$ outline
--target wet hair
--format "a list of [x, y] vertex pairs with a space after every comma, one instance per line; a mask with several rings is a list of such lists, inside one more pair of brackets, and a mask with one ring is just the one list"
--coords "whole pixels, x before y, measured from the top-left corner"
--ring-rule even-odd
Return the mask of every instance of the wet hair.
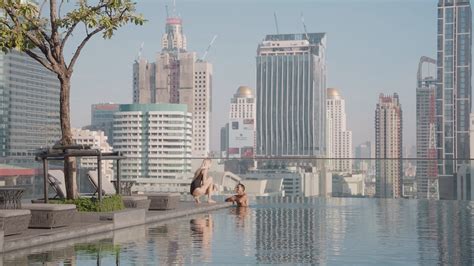
[[238, 186], [242, 187], [243, 191], [245, 191], [245, 185], [241, 183], [238, 183], [236, 187], [240, 187]]

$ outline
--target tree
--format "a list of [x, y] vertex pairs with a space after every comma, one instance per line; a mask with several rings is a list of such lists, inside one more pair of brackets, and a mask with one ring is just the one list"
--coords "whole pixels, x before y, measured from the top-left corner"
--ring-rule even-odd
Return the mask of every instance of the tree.
[[[135, 13], [135, 3], [130, 0], [98, 0], [94, 1], [82, 0], [77, 0], [75, 8], [70, 8], [64, 16], [62, 14], [63, 4], [71, 2], [67, 0], [45, 0], [40, 4], [27, 0], [0, 0], [0, 49], [7, 54], [13, 49], [24, 52], [45, 67], [57, 75], [60, 85], [60, 122], [62, 134], [60, 144], [65, 145], [73, 144], [70, 120], [70, 97], [71, 79], [74, 67], [84, 47], [93, 36], [101, 33], [104, 39], [110, 39], [118, 28], [127, 24], [143, 25], [145, 20], [141, 14]], [[76, 164], [74, 158], [65, 159], [64, 166], [66, 183], [67, 199], [77, 198], [77, 188], [75, 174]], [[72, 35], [78, 32], [83, 35], [69, 60], [64, 57], [64, 50]], [[43, 13], [44, 6], [50, 7]], [[84, 29], [79, 32], [79, 28]]]

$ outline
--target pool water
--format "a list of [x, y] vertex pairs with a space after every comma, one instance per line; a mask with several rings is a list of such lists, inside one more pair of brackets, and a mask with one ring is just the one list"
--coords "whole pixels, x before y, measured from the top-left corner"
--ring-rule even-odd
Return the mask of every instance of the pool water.
[[4, 254], [3, 259], [5, 265], [145, 265], [168, 264], [282, 264], [369, 265], [409, 265], [413, 264], [430, 265], [442, 264], [459, 265], [472, 265], [474, 253], [473, 222], [473, 205], [469, 202], [449, 201], [363, 199], [337, 198], [261, 198], [252, 201], [251, 208], [228, 208], [205, 214], [173, 220], [165, 223], [138, 227], [116, 232], [95, 240], [83, 240], [78, 243], [68, 243], [42, 250]]

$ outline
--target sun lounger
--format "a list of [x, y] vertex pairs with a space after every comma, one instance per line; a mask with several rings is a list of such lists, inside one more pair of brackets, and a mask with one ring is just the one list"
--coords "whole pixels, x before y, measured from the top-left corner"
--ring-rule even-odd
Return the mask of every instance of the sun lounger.
[[[150, 200], [146, 196], [134, 195], [127, 196], [122, 196], [123, 202], [126, 208], [133, 208], [148, 209], [150, 204]], [[114, 185], [106, 178], [102, 178], [102, 193], [106, 195], [112, 195], [116, 194], [116, 190]], [[98, 185], [98, 177], [96, 171], [89, 171], [88, 174], [89, 179], [94, 188], [96, 194], [99, 190]]]
[[64, 174], [62, 170], [49, 170], [48, 173], [48, 181], [52, 187], [56, 194], [53, 198], [57, 198], [64, 199], [66, 195], [66, 191], [65, 180]]

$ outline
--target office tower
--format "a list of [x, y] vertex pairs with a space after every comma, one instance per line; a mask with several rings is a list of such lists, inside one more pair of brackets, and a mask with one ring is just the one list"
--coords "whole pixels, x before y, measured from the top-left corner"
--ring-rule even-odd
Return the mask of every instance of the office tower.
[[234, 96], [231, 100], [229, 116], [229, 129], [228, 138], [229, 136], [227, 154], [229, 158], [251, 158], [254, 156], [255, 136], [255, 119], [256, 115], [255, 104], [255, 98], [253, 95], [251, 88], [244, 86], [240, 86]]
[[28, 166], [34, 163], [34, 157], [38, 148], [51, 146], [61, 139], [59, 112], [60, 108], [60, 86], [56, 75], [25, 54], [13, 50], [7, 54], [0, 53], [0, 158], [3, 162]]
[[380, 94], [378, 103], [376, 107], [375, 118], [375, 144], [376, 166], [376, 196], [384, 198], [397, 198], [401, 197], [402, 160], [402, 110], [398, 94], [394, 93], [393, 96]]
[[192, 115], [187, 110], [186, 105], [180, 104], [127, 104], [119, 106], [119, 111], [114, 114], [114, 151], [118, 151], [128, 158], [121, 163], [122, 177], [129, 180], [136, 180], [138, 191], [185, 192], [189, 191], [190, 178], [192, 177], [191, 170], [191, 158]]
[[194, 157], [204, 157], [209, 156], [210, 150], [210, 131], [211, 113], [212, 77], [213, 73], [212, 64], [204, 60], [204, 58], [198, 58], [195, 52], [188, 52], [186, 46], [186, 37], [183, 33], [182, 26], [182, 19], [176, 16], [166, 18], [166, 29], [162, 39], [162, 48], [161, 52], [157, 54], [155, 62], [151, 63], [139, 56], [135, 62], [133, 68], [133, 103], [173, 103], [186, 104], [189, 112], [193, 114], [193, 136], [192, 147]]
[[[346, 122], [345, 101], [338, 89], [332, 88], [327, 88], [327, 97], [326, 101], [328, 137], [327, 152], [328, 158], [352, 158], [352, 131], [348, 130], [347, 131]], [[335, 159], [330, 161], [330, 170], [340, 172], [352, 173], [352, 162], [349, 160]]]
[[102, 103], [98, 104], [93, 104], [91, 107], [91, 125], [87, 128], [95, 131], [99, 130], [104, 132], [104, 133], [107, 138], [107, 142], [111, 145], [113, 145], [113, 125], [114, 113], [118, 111], [119, 104], [109, 103]]
[[[416, 161], [416, 172], [417, 194], [417, 198], [432, 199], [439, 199], [438, 186], [438, 179], [436, 155], [436, 141], [435, 137], [436, 125], [435, 113], [436, 89], [436, 80], [435, 73], [430, 73], [435, 71], [435, 68], [430, 68], [430, 64], [436, 66], [436, 60], [426, 57], [421, 57], [419, 64], [417, 76], [416, 101], [416, 156], [419, 160]], [[428, 68], [423, 68], [428, 64]]]
[[438, 4], [438, 24], [437, 45], [438, 49], [437, 70], [436, 115], [436, 142], [438, 163], [439, 185], [439, 199], [467, 199], [468, 194], [466, 191], [470, 185], [463, 186], [469, 179], [469, 163], [470, 153], [469, 130], [469, 117], [471, 110], [471, 69], [472, 23], [470, 2], [466, 0], [440, 0]]
[[[103, 131], [95, 131], [72, 128], [72, 132], [73, 138], [76, 144], [83, 145], [90, 145], [94, 149], [100, 149], [101, 153], [112, 152], [112, 146], [108, 142], [108, 138]], [[97, 158], [93, 157], [82, 157], [78, 159], [78, 167], [83, 169], [97, 170]], [[107, 177], [110, 181], [113, 176], [113, 160], [104, 160], [101, 162], [102, 176]]]
[[257, 52], [257, 84], [256, 88], [257, 110], [257, 138], [256, 142], [257, 156], [297, 156], [320, 157], [326, 156], [326, 33], [309, 33], [307, 34], [287, 34], [267, 35], [264, 40], [259, 44]]
[[[471, 113], [470, 116], [470, 135], [469, 133], [470, 139], [470, 150], [474, 150], [474, 113]], [[474, 175], [471, 174], [470, 177], [470, 198], [471, 200], [474, 199]], [[471, 160], [470, 163], [470, 173], [474, 173], [474, 160]]]

